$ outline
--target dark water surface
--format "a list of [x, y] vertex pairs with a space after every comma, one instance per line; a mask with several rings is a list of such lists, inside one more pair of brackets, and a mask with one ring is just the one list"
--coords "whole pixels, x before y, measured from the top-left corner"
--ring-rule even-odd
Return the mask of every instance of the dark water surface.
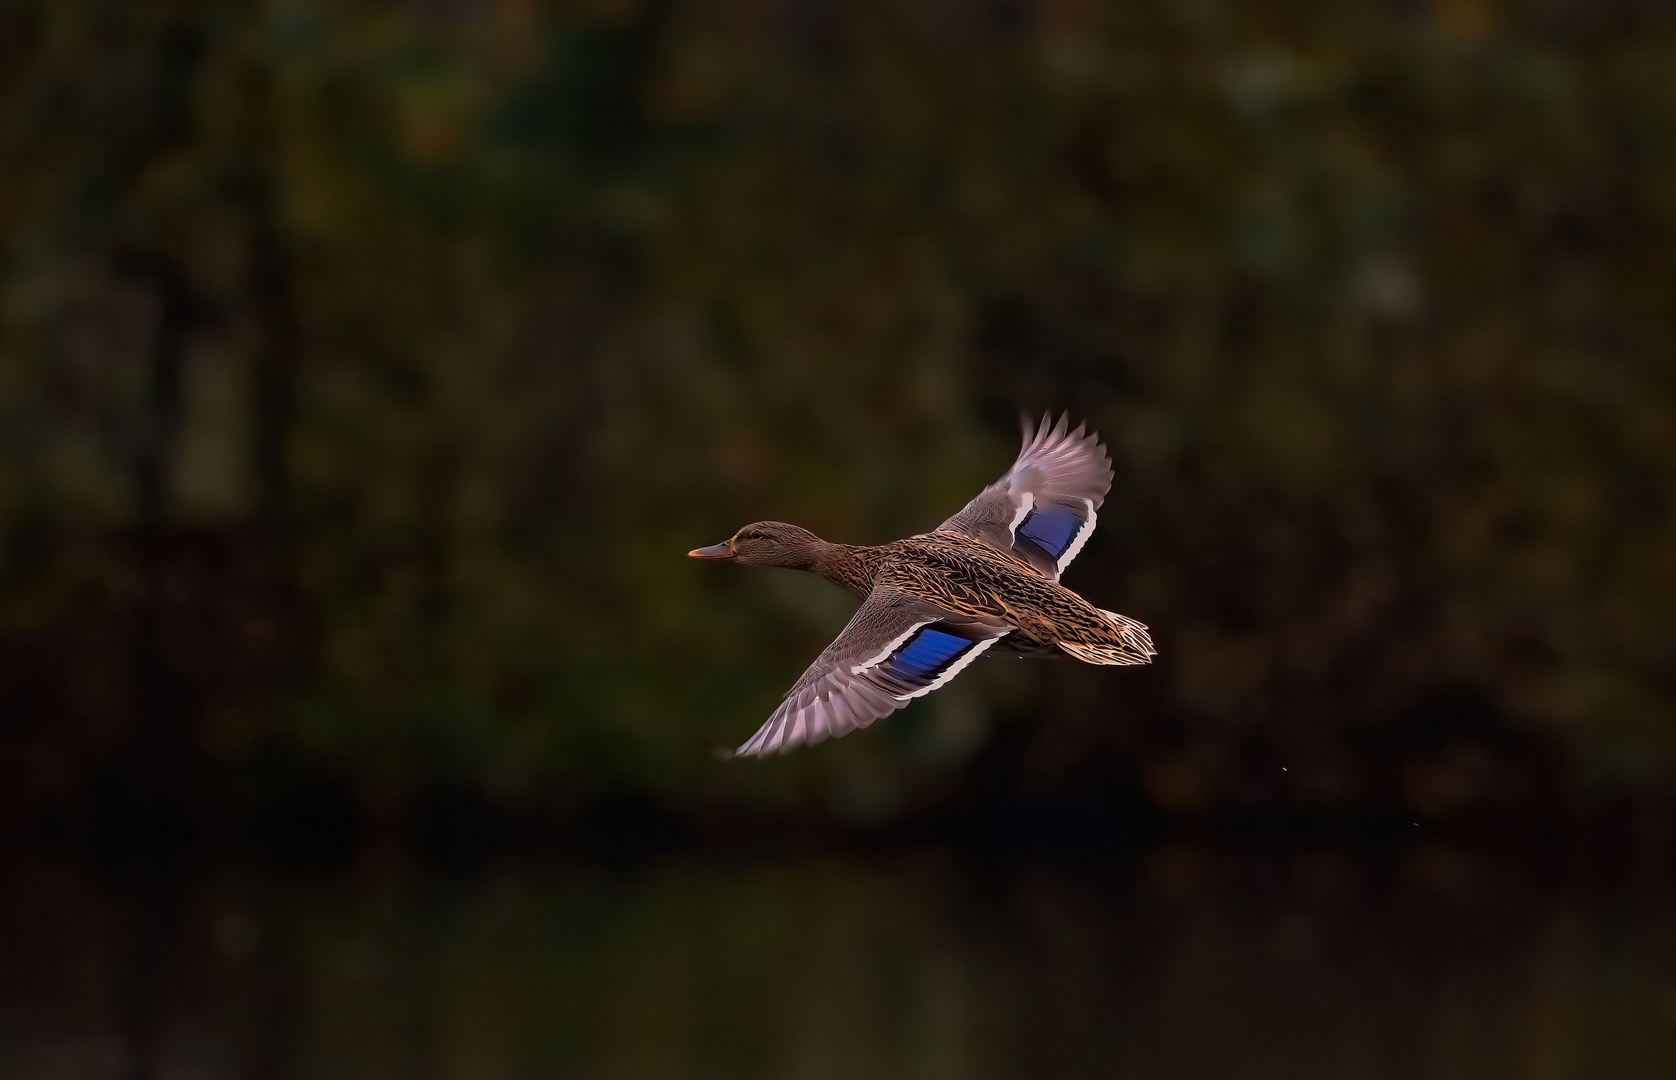
[[0, 1075], [10, 1078], [264, 1078], [785, 1077], [1648, 1078], [1676, 1076], [1676, 906], [1668, 884], [1556, 885], [1457, 848], [1423, 843], [1376, 860], [1324, 850], [1230, 852], [1167, 844], [1115, 870], [1023, 865], [973, 867], [936, 852], [732, 862], [684, 856], [626, 872], [567, 865], [501, 867], [467, 881], [436, 877], [397, 860], [311, 878], [242, 863], [150, 878], [104, 876], [75, 861], [8, 860], [0, 928]]

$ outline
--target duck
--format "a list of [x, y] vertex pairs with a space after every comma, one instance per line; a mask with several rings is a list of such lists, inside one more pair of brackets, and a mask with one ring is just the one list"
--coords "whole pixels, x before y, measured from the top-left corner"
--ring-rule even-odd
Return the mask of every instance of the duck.
[[1067, 659], [1089, 665], [1147, 665], [1157, 654], [1145, 623], [1096, 606], [1059, 582], [1061, 576], [1091, 537], [1114, 474], [1108, 450], [1084, 422], [1071, 430], [1067, 411], [1055, 423], [1050, 412], [1037, 424], [1025, 416], [1021, 451], [1006, 473], [932, 531], [876, 546], [832, 543], [799, 526], [777, 521], [749, 523], [723, 542], [689, 551], [692, 559], [786, 568], [813, 573], [847, 590], [862, 602], [850, 620], [790, 689], [767, 721], [743, 744], [721, 756], [749, 758], [781, 754], [863, 729], [946, 684], [994, 646], [1026, 657]]

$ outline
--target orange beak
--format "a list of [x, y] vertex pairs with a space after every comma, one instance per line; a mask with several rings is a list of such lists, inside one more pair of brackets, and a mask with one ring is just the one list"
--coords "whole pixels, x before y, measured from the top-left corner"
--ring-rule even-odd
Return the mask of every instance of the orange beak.
[[693, 558], [717, 560], [733, 558], [734, 554], [730, 542], [723, 542], [712, 546], [697, 548], [689, 551], [688, 555]]

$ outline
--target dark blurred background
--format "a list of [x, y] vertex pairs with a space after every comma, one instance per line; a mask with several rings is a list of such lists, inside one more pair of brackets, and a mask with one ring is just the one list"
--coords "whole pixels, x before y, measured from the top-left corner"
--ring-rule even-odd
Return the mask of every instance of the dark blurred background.
[[[1662, 1076], [1676, 1057], [1676, 7], [1650, 0], [926, 0], [584, 0], [0, 0], [0, 954], [0, 1067], [23, 1077], [695, 1075]], [[869, 732], [769, 763], [722, 763], [845, 620], [853, 601], [813, 577], [693, 563], [682, 553], [766, 517], [866, 544], [932, 528], [1012, 461], [1021, 410], [1068, 409], [1106, 437], [1117, 473], [1097, 531], [1066, 584], [1151, 626], [1161, 655], [1147, 670], [991, 662]]]

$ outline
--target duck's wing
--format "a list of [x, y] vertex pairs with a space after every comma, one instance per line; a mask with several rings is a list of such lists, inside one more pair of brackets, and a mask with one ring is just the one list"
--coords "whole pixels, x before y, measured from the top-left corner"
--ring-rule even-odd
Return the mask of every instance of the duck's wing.
[[978, 622], [891, 586], [882, 585], [874, 589], [843, 630], [796, 683], [766, 723], [734, 753], [738, 756], [758, 756], [787, 752], [800, 745], [813, 744], [863, 728], [946, 683], [1013, 627], [1006, 624]]
[[1008, 472], [940, 526], [940, 530], [960, 533], [1025, 559], [1045, 575], [1055, 580], [1082, 548], [1095, 528], [1098, 513], [1114, 475], [1109, 456], [1096, 434], [1087, 432], [1085, 424], [1068, 431], [1068, 413], [1054, 423], [1048, 413], [1037, 428], [1025, 417], [1022, 451]]

